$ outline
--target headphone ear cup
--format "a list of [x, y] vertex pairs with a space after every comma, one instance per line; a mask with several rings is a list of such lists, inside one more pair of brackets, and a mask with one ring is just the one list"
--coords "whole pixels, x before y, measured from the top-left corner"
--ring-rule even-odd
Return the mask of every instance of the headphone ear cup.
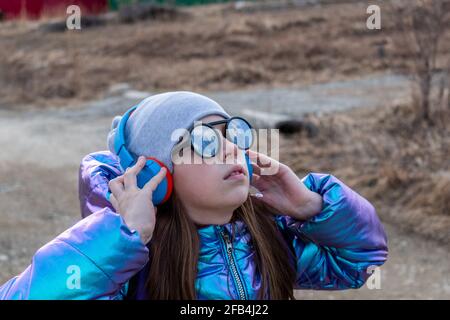
[[[171, 193], [172, 189], [172, 184], [171, 175], [168, 170], [166, 176], [152, 193], [152, 202], [155, 206], [160, 204], [166, 201], [169, 197]], [[161, 168], [161, 165], [152, 159], [148, 159], [145, 165], [142, 169], [137, 176], [137, 185], [139, 188], [143, 188], [147, 182], [157, 175]]]
[[252, 179], [253, 170], [250, 159], [247, 153], [244, 150], [244, 155], [246, 160], [250, 183], [251, 183]]

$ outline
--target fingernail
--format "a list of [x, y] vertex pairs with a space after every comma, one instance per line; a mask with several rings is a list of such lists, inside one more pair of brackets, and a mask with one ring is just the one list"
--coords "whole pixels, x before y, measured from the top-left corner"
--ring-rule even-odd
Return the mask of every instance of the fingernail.
[[263, 194], [259, 192], [252, 194], [250, 194], [250, 195], [257, 198], [262, 198], [263, 196]]

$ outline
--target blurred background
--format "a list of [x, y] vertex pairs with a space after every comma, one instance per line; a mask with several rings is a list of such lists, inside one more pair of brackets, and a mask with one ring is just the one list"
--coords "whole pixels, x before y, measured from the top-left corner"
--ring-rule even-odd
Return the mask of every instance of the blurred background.
[[[83, 155], [106, 148], [106, 138], [112, 118], [151, 94], [172, 90], [192, 90], [213, 98], [232, 114], [244, 116], [257, 128], [276, 128], [280, 130], [280, 160], [292, 167], [301, 178], [309, 172], [331, 172], [373, 203], [388, 232], [390, 255], [387, 263], [380, 269], [380, 289], [364, 288], [340, 292], [295, 291], [298, 299], [450, 299], [450, 81], [450, 2], [446, 0], [370, 1], [345, 0], [237, 1], [176, 0], [171, 1], [93, 0], [0, 0], [0, 284], [24, 270], [37, 249], [80, 219], [78, 192], [78, 167]], [[67, 6], [73, 4], [81, 7], [81, 30], [67, 30]], [[369, 5], [379, 5], [382, 28], [372, 30], [367, 27]]]

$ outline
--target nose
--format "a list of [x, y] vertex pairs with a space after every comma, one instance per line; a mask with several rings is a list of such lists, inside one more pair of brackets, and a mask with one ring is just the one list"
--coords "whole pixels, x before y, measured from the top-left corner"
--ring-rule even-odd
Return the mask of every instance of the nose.
[[233, 143], [227, 139], [225, 137], [221, 136], [222, 146], [222, 153], [223, 157], [222, 160], [226, 163], [236, 163], [237, 161], [238, 149], [237, 145]]

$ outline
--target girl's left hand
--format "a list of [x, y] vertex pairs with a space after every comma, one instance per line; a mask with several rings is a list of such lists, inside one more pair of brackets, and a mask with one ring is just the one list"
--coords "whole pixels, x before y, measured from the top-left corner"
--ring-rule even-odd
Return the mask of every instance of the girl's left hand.
[[258, 152], [248, 150], [247, 153], [252, 161], [253, 172], [252, 181], [252, 185], [262, 193], [261, 201], [269, 205], [280, 212], [280, 214], [288, 215], [299, 220], [306, 220], [318, 214], [322, 209], [322, 197], [317, 193], [310, 191], [290, 168], [286, 165], [270, 157]]

